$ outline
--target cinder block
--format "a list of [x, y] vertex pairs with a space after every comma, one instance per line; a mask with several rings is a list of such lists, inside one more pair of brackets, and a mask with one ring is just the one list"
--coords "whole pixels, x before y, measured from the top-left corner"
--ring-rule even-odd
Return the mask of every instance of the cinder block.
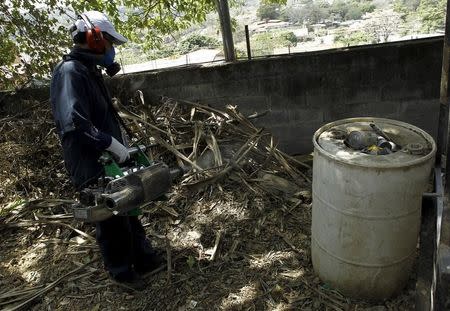
[[408, 101], [402, 102], [399, 106], [399, 120], [412, 124], [424, 130], [436, 139], [437, 139], [438, 126], [439, 112], [439, 99], [433, 100], [426, 100]]
[[321, 127], [325, 123], [321, 122], [299, 122], [296, 124], [291, 124], [287, 125], [279, 124], [280, 125], [267, 126], [277, 140], [279, 148], [284, 151], [291, 154], [302, 154], [311, 152], [313, 149], [312, 139], [313, 135], [317, 129]]
[[248, 90], [247, 85], [244, 81], [240, 80], [234, 81], [226, 81], [220, 80], [222, 81], [213, 81], [210, 86], [214, 91], [214, 93], [218, 96], [243, 96], [248, 94]]
[[381, 91], [380, 87], [372, 86], [368, 86], [356, 85], [353, 87], [349, 87], [345, 88], [346, 92], [347, 103], [356, 102], [376, 102], [381, 100]]
[[387, 81], [380, 89], [380, 99], [383, 101], [387, 101], [398, 100], [398, 101], [422, 99], [424, 96], [421, 87], [415, 84], [414, 82], [412, 83], [404, 81]]
[[312, 91], [306, 90], [305, 99], [305, 103], [307, 107], [321, 107], [324, 109], [326, 109], [337, 104], [333, 103], [330, 97], [330, 93], [323, 90], [313, 89]]
[[334, 107], [332, 109], [325, 111], [325, 117], [324, 119], [328, 122], [330, 122], [342, 119], [356, 117], [377, 117], [390, 118], [397, 119], [399, 114], [399, 107], [398, 103], [394, 102], [353, 102], [347, 104]]

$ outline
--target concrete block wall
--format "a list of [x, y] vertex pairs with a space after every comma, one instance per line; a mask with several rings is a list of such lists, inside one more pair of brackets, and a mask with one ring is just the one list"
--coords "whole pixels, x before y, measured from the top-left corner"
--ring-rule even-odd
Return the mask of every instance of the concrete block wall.
[[238, 105], [240, 111], [247, 114], [269, 110], [268, 114], [254, 122], [258, 125], [270, 129], [276, 138], [281, 149], [291, 154], [311, 152], [312, 148], [311, 138], [315, 130], [326, 123], [348, 117], [370, 116], [396, 119], [410, 123], [420, 127], [436, 137], [439, 106], [439, 92], [442, 54], [442, 37], [428, 39], [299, 54], [244, 61], [229, 64], [175, 68], [158, 72], [151, 72], [119, 76], [110, 81], [114, 95], [126, 102], [137, 88], [143, 91], [146, 99], [150, 101], [156, 94], [199, 102], [217, 107], [223, 107], [228, 104]]
[[[175, 98], [196, 101], [216, 107], [223, 107], [228, 104], [238, 105], [240, 111], [247, 114], [269, 110], [268, 114], [254, 121], [257, 125], [271, 130], [278, 142], [279, 147], [286, 152], [293, 154], [310, 152], [313, 148], [311, 140], [313, 133], [324, 124], [341, 118], [368, 116], [391, 118], [411, 123], [429, 132], [436, 138], [439, 106], [439, 95], [443, 37], [315, 52], [242, 61], [230, 64], [208, 65], [200, 65], [118, 76], [108, 80], [112, 95], [119, 98], [126, 103], [137, 89], [143, 90], [146, 102], [151, 102], [158, 94]], [[39, 89], [26, 89], [16, 95], [0, 94], [0, 114], [14, 114], [21, 111], [26, 103], [23, 99], [48, 99], [48, 87]]]

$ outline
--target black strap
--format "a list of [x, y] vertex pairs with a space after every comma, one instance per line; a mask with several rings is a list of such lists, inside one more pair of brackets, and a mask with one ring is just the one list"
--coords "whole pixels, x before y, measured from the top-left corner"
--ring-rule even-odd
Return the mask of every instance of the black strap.
[[125, 123], [123, 119], [124, 118], [121, 118], [119, 114], [112, 103], [112, 101], [110, 104], [116, 117], [119, 121], [119, 122], [125, 130], [130, 139], [134, 138], [134, 135], [130, 129]]

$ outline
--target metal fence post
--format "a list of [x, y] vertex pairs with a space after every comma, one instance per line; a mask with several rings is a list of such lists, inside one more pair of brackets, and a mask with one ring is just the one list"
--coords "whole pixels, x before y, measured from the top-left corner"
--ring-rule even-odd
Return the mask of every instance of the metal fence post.
[[249, 60], [251, 60], [252, 59], [251, 52], [250, 42], [249, 31], [248, 25], [245, 25], [245, 35], [246, 39], [247, 55]]

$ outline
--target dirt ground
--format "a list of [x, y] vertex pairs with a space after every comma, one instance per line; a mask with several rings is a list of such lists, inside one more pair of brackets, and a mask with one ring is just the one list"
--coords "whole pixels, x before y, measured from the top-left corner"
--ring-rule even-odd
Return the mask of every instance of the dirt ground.
[[[47, 103], [36, 103], [28, 110], [16, 115], [0, 115], [0, 232], [2, 239], [0, 246], [0, 309], [7, 310], [231, 310], [414, 310], [415, 275], [412, 275], [407, 287], [396, 298], [377, 303], [349, 299], [319, 280], [313, 271], [310, 255], [311, 199], [311, 185], [305, 182], [291, 198], [275, 193], [268, 195], [254, 189], [253, 184], [245, 186], [235, 173], [218, 182], [212, 183], [194, 191], [188, 186], [179, 183], [172, 188], [165, 201], [152, 202], [143, 209], [142, 221], [154, 247], [166, 257], [168, 263], [146, 276], [147, 288], [139, 293], [112, 282], [104, 271], [95, 240], [95, 226], [78, 222], [71, 217], [70, 205], [76, 196], [65, 173], [61, 152]], [[311, 178], [311, 171], [306, 169], [304, 175]]]

